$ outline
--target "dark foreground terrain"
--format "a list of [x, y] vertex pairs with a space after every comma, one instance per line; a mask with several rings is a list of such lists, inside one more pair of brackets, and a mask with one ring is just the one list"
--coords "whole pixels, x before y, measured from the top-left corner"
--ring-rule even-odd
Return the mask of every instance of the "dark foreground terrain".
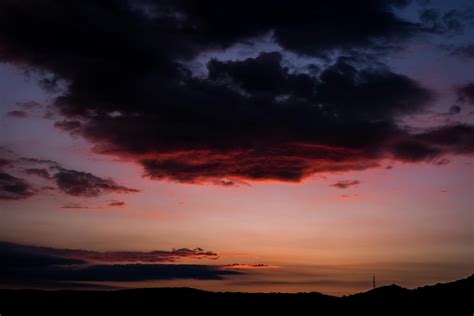
[[474, 275], [465, 279], [449, 283], [423, 287], [411, 290], [394, 285], [377, 288], [367, 292], [341, 297], [328, 296], [318, 293], [283, 294], [216, 293], [184, 288], [166, 288], [107, 291], [50, 291], [28, 290], [0, 290], [0, 316], [19, 315], [155, 315], [191, 313], [201, 315], [227, 315], [231, 314], [256, 315], [286, 314], [291, 315], [449, 315], [474, 315]]

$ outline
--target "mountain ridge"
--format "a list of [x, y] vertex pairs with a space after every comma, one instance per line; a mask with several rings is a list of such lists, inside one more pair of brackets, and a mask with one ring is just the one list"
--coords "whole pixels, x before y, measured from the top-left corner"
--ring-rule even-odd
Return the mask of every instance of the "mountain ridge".
[[0, 289], [0, 315], [27, 315], [32, 313], [42, 315], [82, 315], [97, 314], [118, 315], [152, 315], [170, 311], [188, 312], [205, 311], [206, 315], [249, 314], [265, 315], [273, 313], [301, 314], [315, 309], [323, 315], [346, 315], [351, 314], [374, 315], [473, 315], [474, 310], [471, 297], [474, 292], [474, 274], [466, 278], [451, 282], [424, 286], [413, 289], [408, 289], [395, 285], [384, 286], [364, 292], [338, 297], [316, 292], [287, 293], [212, 292], [191, 288], [156, 288], [126, 289], [105, 291], [61, 290], [34, 290], [30, 289], [14, 290]]

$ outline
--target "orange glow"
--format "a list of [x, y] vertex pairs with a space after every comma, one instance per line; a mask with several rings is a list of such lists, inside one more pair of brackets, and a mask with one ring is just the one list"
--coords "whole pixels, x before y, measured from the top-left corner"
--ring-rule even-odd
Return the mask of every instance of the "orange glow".
[[282, 267], [274, 265], [256, 264], [231, 264], [229, 265], [224, 265], [220, 267], [223, 269], [242, 270], [252, 270], [271, 269], [279, 269]]

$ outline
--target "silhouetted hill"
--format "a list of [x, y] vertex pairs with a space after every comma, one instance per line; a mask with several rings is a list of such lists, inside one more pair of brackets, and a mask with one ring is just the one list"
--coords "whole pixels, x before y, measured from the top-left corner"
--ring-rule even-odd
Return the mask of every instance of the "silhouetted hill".
[[473, 316], [474, 275], [465, 279], [449, 283], [423, 287], [411, 290], [394, 285], [382, 287], [363, 293], [340, 297], [329, 296], [319, 293], [282, 294], [246, 293], [216, 293], [187, 288], [161, 288], [106, 291], [50, 291], [28, 290], [0, 290], [0, 312], [1, 316], [18, 315], [160, 315], [166, 313], [180, 314], [187, 313], [210, 315], [227, 315], [231, 314], [256, 315], [286, 314], [291, 315], [461, 315]]

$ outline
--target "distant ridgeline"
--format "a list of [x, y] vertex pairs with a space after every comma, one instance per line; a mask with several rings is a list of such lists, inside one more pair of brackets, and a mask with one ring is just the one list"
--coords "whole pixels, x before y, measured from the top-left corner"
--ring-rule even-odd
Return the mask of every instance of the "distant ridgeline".
[[463, 315], [473, 316], [474, 275], [464, 279], [449, 283], [427, 286], [411, 290], [394, 285], [381, 287], [362, 293], [341, 297], [337, 297], [316, 293], [281, 294], [277, 293], [268, 294], [260, 293], [215, 293], [186, 288], [163, 288], [108, 291], [50, 291], [28, 290], [0, 290], [0, 312], [1, 316], [20, 315], [128, 315], [161, 315], [170, 313], [180, 315], [184, 313], [210, 315], [227, 315], [231, 314], [250, 315], [271, 315], [276, 314], [297, 315], [442, 315], [450, 316]]

